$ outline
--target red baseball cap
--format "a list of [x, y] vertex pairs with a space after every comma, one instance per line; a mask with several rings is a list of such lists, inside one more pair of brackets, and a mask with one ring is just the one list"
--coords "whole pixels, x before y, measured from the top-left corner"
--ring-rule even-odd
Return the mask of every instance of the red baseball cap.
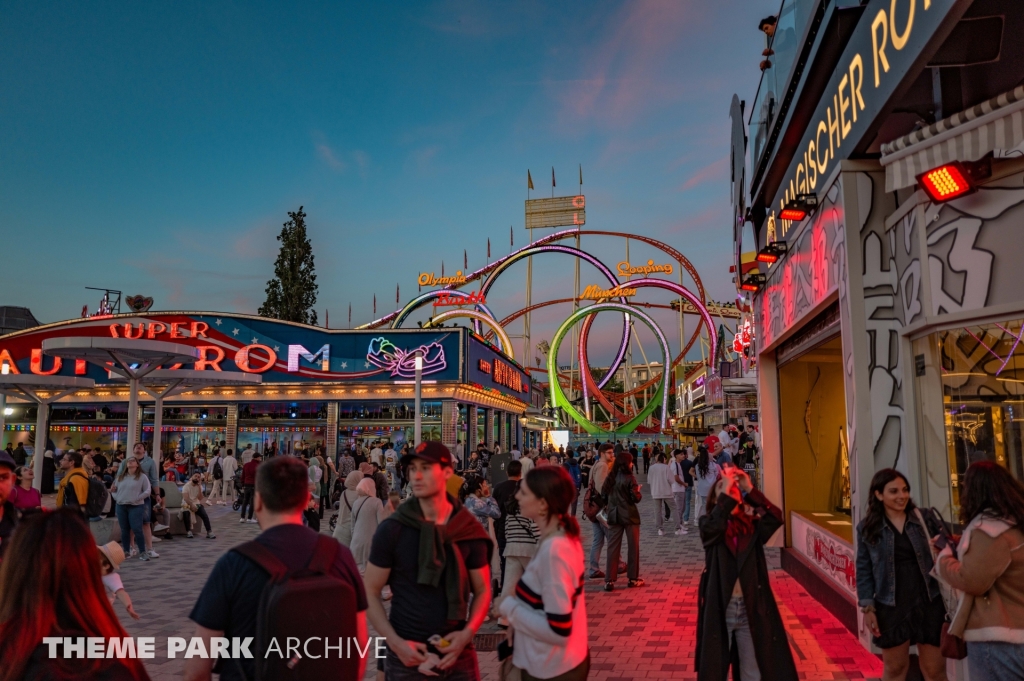
[[414, 459], [418, 458], [433, 463], [437, 463], [442, 466], [453, 467], [453, 459], [450, 451], [447, 446], [439, 442], [433, 441], [423, 441], [413, 451], [403, 456], [401, 460], [401, 464], [408, 464]]

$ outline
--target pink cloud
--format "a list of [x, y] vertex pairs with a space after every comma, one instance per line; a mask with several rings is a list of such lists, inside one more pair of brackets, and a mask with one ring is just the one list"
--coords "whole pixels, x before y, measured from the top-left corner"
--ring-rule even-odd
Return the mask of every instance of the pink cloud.
[[685, 191], [709, 181], [716, 180], [721, 180], [725, 178], [728, 167], [728, 158], [724, 157], [714, 162], [705, 166], [699, 170], [686, 181], [681, 187], [681, 191]]

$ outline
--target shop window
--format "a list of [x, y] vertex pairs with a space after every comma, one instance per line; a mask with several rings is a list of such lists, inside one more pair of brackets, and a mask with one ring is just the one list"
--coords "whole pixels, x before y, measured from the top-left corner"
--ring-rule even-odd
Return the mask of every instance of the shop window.
[[917, 385], [920, 446], [929, 484], [941, 483], [931, 501], [941, 509], [945, 505], [940, 497], [948, 494], [948, 509], [954, 521], [959, 515], [959, 488], [961, 479], [969, 464], [979, 461], [992, 461], [1008, 469], [1017, 480], [1024, 479], [1024, 319], [1011, 320], [939, 331], [914, 342], [914, 369]]
[[837, 337], [806, 350], [779, 367], [779, 389], [781, 424], [784, 504], [787, 511], [799, 512], [811, 521], [826, 524], [826, 529], [852, 541], [852, 524], [849, 518], [851, 504], [848, 445], [846, 435], [845, 387], [842, 366], [841, 340]]

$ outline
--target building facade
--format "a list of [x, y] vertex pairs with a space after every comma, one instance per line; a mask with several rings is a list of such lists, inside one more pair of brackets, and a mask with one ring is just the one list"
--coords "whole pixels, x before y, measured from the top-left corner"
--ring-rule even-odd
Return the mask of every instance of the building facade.
[[[95, 379], [95, 389], [77, 391], [52, 406], [48, 438], [56, 449], [80, 448], [85, 443], [113, 450], [127, 438], [128, 387], [103, 367], [81, 361], [64, 362], [41, 353], [43, 340], [71, 336], [162, 340], [196, 347], [201, 357], [194, 365], [167, 367], [223, 372], [255, 373], [263, 377], [260, 385], [220, 386], [185, 392], [165, 399], [161, 434], [153, 433], [153, 402], [143, 403], [140, 424], [142, 442], [160, 438], [162, 452], [189, 450], [196, 444], [224, 441], [234, 450], [251, 444], [262, 452], [271, 447], [284, 453], [322, 444], [330, 455], [357, 442], [387, 439], [399, 445], [413, 440], [415, 354], [423, 354], [421, 415], [423, 439], [439, 440], [453, 448], [459, 440], [474, 448], [478, 441], [507, 448], [524, 440], [521, 420], [531, 400], [531, 379], [517, 364], [481, 338], [461, 327], [428, 330], [379, 329], [370, 331], [332, 330], [252, 316], [203, 312], [162, 312], [87, 318], [51, 324], [0, 336], [0, 360], [13, 373], [77, 375]], [[9, 399], [2, 446], [11, 441], [24, 443], [31, 452], [35, 446], [35, 406]]]
[[[915, 502], [958, 521], [958, 481], [970, 462], [986, 459], [1007, 467], [1020, 480], [1024, 474], [1024, 441], [1020, 426], [1024, 371], [1024, 282], [1015, 272], [1020, 240], [1014, 237], [1024, 215], [1024, 91], [1024, 46], [1013, 37], [1024, 25], [1024, 5], [1000, 0], [873, 0], [863, 3], [785, 2], [790, 24], [775, 31], [788, 30], [795, 57], [763, 80], [743, 137], [744, 106], [734, 101], [734, 231], [736, 254], [754, 249], [765, 255], [758, 274], [741, 276], [736, 282], [752, 289], [765, 492], [784, 507], [788, 525], [774, 540], [784, 546], [783, 565], [854, 632], [861, 632], [855, 594], [855, 526], [864, 517], [870, 480], [877, 470], [893, 466], [909, 477]], [[928, 190], [918, 177], [951, 164], [964, 168], [971, 185], [965, 195], [949, 200]], [[967, 678], [962, 665], [954, 665], [956, 678]]]

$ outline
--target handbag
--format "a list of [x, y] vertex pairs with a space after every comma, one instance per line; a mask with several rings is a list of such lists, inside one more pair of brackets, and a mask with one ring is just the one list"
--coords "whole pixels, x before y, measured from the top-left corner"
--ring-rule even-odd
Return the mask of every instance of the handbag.
[[[946, 659], [962, 660], [967, 657], [967, 649], [966, 642], [961, 638], [950, 633], [949, 629], [953, 616], [956, 612], [960, 602], [960, 592], [941, 580], [936, 579], [946, 612], [945, 620], [942, 624], [940, 642], [940, 652]], [[915, 514], [927, 534], [930, 530], [920, 509], [915, 507]], [[938, 511], [933, 508], [931, 512], [944, 527], [944, 521]], [[929, 544], [933, 559], [933, 563], [937, 560], [938, 552]]]

